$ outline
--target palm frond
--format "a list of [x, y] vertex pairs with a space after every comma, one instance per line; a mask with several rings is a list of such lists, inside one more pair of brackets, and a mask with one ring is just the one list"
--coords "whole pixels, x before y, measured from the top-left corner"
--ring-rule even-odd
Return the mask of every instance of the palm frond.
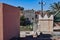
[[56, 3], [53, 3], [51, 6], [52, 9], [58, 11], [56, 10], [60, 10], [60, 2]]

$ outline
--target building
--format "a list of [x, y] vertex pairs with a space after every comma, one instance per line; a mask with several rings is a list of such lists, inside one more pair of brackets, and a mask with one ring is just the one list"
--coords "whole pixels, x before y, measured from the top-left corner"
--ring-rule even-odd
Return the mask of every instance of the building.
[[33, 10], [24, 10], [23, 13], [26, 19], [27, 17], [33, 25], [33, 29], [34, 31], [36, 26], [35, 23], [35, 10], [31, 9]]
[[23, 13], [26, 19], [27, 17], [32, 23], [35, 19], [35, 12], [32, 8], [32, 10], [24, 10]]
[[20, 25], [20, 14], [19, 16], [20, 12], [19, 14], [20, 9], [16, 7], [3, 3], [0, 3], [0, 40], [9, 40], [14, 37], [18, 37], [20, 32], [19, 28], [20, 29], [19, 27]]

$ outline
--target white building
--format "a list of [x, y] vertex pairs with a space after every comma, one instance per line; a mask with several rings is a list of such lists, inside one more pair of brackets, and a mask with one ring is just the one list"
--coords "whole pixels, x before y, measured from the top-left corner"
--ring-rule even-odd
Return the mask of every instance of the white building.
[[31, 22], [32, 24], [33, 22], [33, 29], [34, 31], [36, 27], [35, 20], [35, 10], [31, 9], [33, 10], [24, 10], [23, 13], [26, 19], [27, 17]]
[[32, 10], [24, 10], [23, 13], [26, 19], [27, 17], [31, 22], [35, 21], [35, 12], [32, 8]]

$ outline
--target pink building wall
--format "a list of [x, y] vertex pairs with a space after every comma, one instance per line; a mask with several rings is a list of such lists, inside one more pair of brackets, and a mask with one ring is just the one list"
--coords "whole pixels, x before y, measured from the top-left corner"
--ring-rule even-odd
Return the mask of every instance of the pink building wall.
[[3, 15], [2, 8], [2, 4], [0, 2], [0, 40], [3, 40]]
[[[0, 13], [2, 15], [0, 19], [1, 19], [0, 26], [1, 26], [1, 29], [0, 30], [1, 30], [1, 33], [2, 35], [1, 36], [2, 38], [0, 38], [0, 39], [2, 39], [2, 40], [8, 40], [11, 39], [12, 37], [16, 37], [19, 36], [20, 30], [19, 29], [21, 29], [19, 27], [20, 26], [20, 9], [16, 7], [8, 5], [7, 4], [2, 3], [2, 9], [0, 9], [1, 10], [3, 11]], [[3, 39], [2, 38], [3, 38]]]

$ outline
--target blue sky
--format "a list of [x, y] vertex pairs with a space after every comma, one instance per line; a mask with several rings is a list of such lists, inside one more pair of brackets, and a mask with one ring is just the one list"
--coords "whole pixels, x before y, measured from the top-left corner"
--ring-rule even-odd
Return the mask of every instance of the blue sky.
[[[25, 10], [29, 9], [40, 10], [41, 8], [39, 4], [37, 3], [41, 1], [42, 0], [0, 0], [0, 2], [8, 4], [15, 6], [19, 6], [24, 7]], [[60, 0], [43, 0], [46, 4], [44, 6], [44, 10], [47, 10], [51, 8], [49, 7], [50, 5], [51, 4], [55, 2], [56, 2], [60, 1]]]

